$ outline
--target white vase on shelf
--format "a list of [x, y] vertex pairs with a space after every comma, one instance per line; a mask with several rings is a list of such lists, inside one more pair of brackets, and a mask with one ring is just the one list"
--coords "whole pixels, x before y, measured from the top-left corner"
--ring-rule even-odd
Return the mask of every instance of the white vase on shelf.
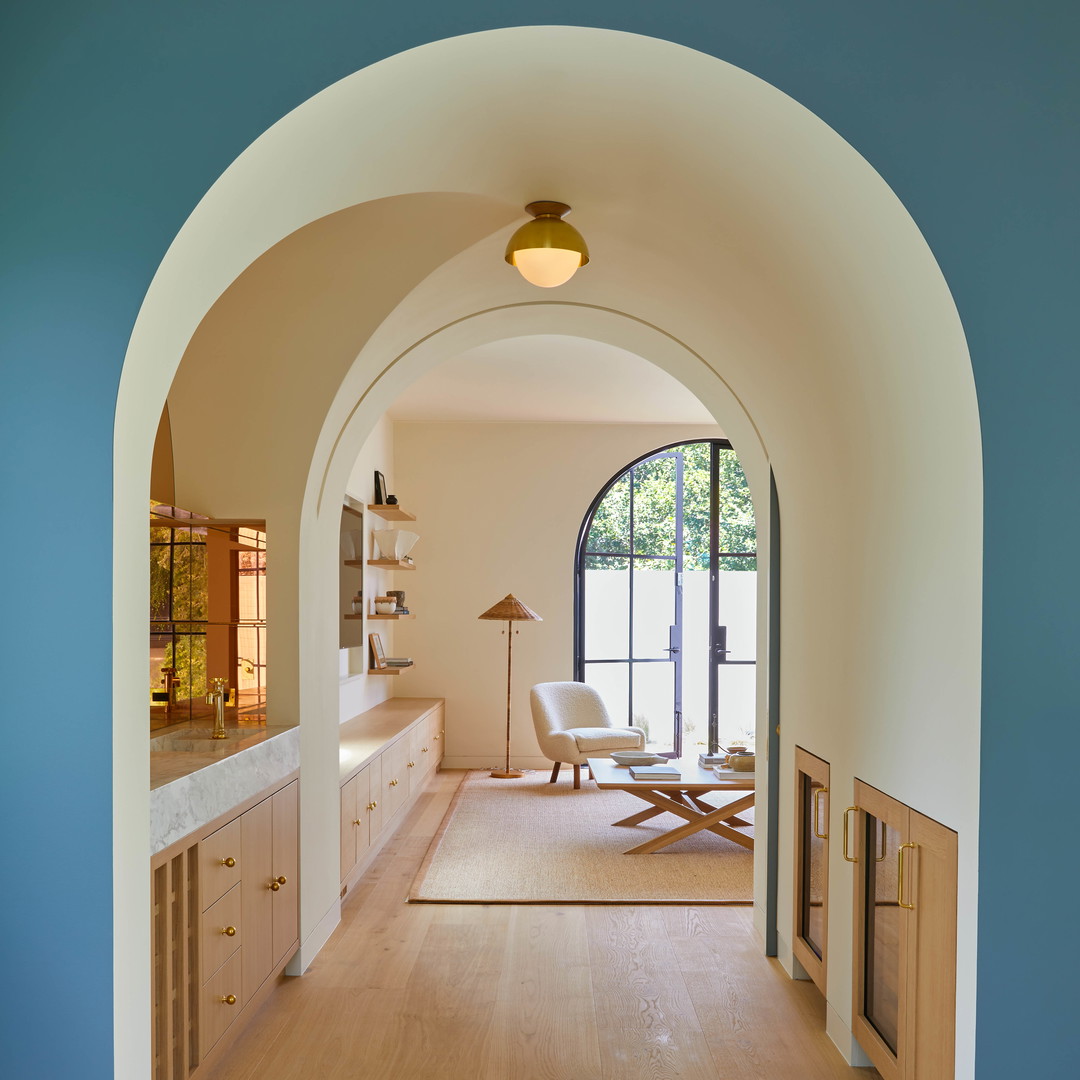
[[374, 530], [373, 535], [382, 560], [399, 561], [405, 558], [419, 539], [419, 535], [407, 530], [396, 529]]

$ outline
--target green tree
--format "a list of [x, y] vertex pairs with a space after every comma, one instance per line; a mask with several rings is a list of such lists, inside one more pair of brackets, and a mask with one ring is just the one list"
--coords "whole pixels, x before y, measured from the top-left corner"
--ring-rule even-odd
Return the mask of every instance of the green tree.
[[[614, 483], [596, 510], [588, 533], [586, 567], [596, 569], [626, 569], [631, 541], [631, 501], [633, 505], [633, 554], [640, 556], [675, 556], [676, 464], [674, 453], [683, 459], [683, 529], [684, 569], [689, 570], [709, 569], [710, 471], [709, 467], [710, 443], [689, 443], [637, 464]], [[757, 563], [754, 557], [725, 557], [724, 552], [747, 553], [756, 552], [756, 528], [749, 488], [734, 450], [719, 449], [719, 546], [722, 568], [730, 570], [756, 570]], [[637, 568], [646, 568], [649, 564], [638, 559]]]

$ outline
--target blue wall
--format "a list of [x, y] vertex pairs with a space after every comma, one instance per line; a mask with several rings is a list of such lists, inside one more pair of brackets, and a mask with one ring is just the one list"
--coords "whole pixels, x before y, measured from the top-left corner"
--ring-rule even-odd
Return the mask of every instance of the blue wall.
[[[1078, 10], [1075, 0], [916, 0], [894, 5], [875, 0], [667, 0], [551, 0], [541, 8], [516, 0], [417, 0], [405, 5], [336, 0], [237, 0], [167, 5], [134, 0], [4, 5], [0, 21], [0, 360], [2, 647], [4, 739], [2, 798], [8, 844], [3, 906], [8, 940], [0, 1050], [5, 1075], [46, 1080], [111, 1077], [110, 566], [111, 430], [114, 396], [126, 343], [144, 291], [167, 246], [198, 199], [237, 154], [281, 115], [334, 80], [402, 49], [455, 34], [537, 21], [610, 27], [674, 40], [737, 64], [781, 88], [824, 118], [882, 173], [920, 225], [946, 273], [969, 336], [986, 439], [986, 624], [978, 1077], [1071, 1075], [1076, 936], [1071, 900], [1080, 886], [1073, 850], [1073, 768], [1080, 762], [1076, 538], [1080, 533], [1073, 436], [1080, 392], [1077, 342]], [[918, 522], [911, 542], [933, 544], [932, 529]]]

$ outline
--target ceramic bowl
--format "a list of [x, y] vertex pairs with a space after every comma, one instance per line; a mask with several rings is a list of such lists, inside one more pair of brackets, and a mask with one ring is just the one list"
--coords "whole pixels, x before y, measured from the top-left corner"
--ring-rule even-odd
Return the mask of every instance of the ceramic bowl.
[[641, 751], [617, 751], [610, 754], [612, 760], [621, 765], [636, 765], [659, 764], [665, 762], [666, 758], [649, 752]]

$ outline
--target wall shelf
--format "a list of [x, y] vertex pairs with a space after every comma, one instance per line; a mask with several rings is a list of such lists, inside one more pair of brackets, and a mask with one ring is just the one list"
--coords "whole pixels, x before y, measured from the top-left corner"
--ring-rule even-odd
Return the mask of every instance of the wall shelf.
[[368, 565], [390, 569], [412, 570], [416, 568], [414, 563], [400, 560], [369, 559], [366, 564]]
[[350, 559], [343, 560], [343, 565], [350, 567], [361, 568], [365, 565], [364, 560]]
[[411, 664], [410, 665], [401, 667], [390, 667], [378, 669], [368, 668], [368, 675], [398, 675], [400, 672], [411, 669], [415, 665]]
[[397, 505], [391, 505], [369, 504], [367, 507], [368, 511], [385, 520], [390, 521], [416, 521], [415, 515], [409, 513]]
[[370, 620], [388, 620], [411, 619], [415, 618], [415, 615], [411, 613], [407, 614], [391, 613], [393, 614], [381, 614], [377, 613], [366, 616]]
[[364, 618], [363, 614], [347, 613], [343, 617], [348, 620], [361, 620]]

